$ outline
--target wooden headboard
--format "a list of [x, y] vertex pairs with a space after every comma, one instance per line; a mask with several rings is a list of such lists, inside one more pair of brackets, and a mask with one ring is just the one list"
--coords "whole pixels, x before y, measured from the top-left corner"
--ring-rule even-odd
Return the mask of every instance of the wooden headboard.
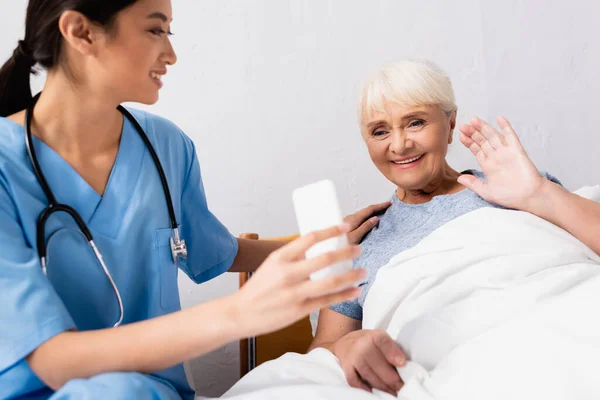
[[[240, 378], [257, 366], [267, 361], [275, 359], [288, 352], [304, 353], [308, 350], [313, 338], [312, 333], [312, 329], [309, 316], [285, 328], [275, 332], [246, 339], [240, 340]], [[251, 273], [239, 273], [239, 284], [240, 288], [251, 277]], [[259, 235], [251, 233], [239, 235], [244, 239], [259, 240]], [[298, 237], [298, 235], [271, 239], [268, 240], [276, 240], [289, 241]]]

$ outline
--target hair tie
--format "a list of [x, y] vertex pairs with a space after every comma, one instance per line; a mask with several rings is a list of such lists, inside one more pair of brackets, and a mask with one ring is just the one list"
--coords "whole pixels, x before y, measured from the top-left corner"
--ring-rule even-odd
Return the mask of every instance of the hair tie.
[[19, 40], [18, 45], [13, 54], [13, 56], [16, 60], [20, 60], [27, 63], [30, 68], [34, 66], [36, 62], [33, 57], [32, 54], [24, 40]]

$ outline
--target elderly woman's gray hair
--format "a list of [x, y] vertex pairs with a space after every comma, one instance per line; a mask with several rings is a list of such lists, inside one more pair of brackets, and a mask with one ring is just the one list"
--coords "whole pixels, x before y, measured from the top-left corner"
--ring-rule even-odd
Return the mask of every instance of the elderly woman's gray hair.
[[359, 106], [359, 116], [362, 118], [364, 112], [378, 111], [385, 112], [385, 103], [392, 102], [405, 106], [413, 107], [425, 105], [437, 105], [449, 116], [453, 115], [457, 110], [454, 93], [450, 79], [440, 67], [433, 62], [425, 60], [405, 60], [381, 67], [365, 84], [361, 94]]

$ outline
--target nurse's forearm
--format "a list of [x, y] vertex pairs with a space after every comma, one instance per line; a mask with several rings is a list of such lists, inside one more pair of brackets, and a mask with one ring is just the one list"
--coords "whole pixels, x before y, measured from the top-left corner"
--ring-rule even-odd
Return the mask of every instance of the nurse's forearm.
[[572, 193], [558, 185], [549, 181], [546, 181], [538, 196], [532, 200], [525, 210], [547, 220], [569, 232], [574, 236], [593, 250], [600, 255], [600, 203], [587, 199]]
[[283, 241], [253, 240], [245, 239], [237, 239], [239, 248], [238, 253], [229, 271], [230, 272], [254, 272], [265, 260], [271, 253], [289, 242]]
[[228, 296], [207, 303], [157, 318], [116, 328], [82, 332], [65, 332], [54, 337], [39, 347], [27, 357], [27, 361], [36, 375], [52, 389], [57, 390], [70, 380], [76, 378], [87, 378], [107, 372], [129, 372], [152, 373], [172, 366], [189, 359], [197, 357], [232, 341], [239, 340], [242, 329], [236, 323], [237, 318], [232, 296]]

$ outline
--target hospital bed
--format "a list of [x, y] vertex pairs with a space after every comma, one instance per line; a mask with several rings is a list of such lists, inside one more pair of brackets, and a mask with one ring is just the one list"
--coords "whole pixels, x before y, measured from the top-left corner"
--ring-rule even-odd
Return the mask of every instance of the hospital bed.
[[[598, 304], [600, 277], [598, 255], [560, 228], [528, 213], [486, 207], [467, 214], [443, 226], [414, 248], [393, 257], [387, 267], [379, 271], [366, 307], [364, 329], [380, 329], [390, 333], [394, 340], [406, 342], [411, 355], [409, 363], [401, 372], [405, 385], [401, 397], [406, 399], [443, 398], [477, 399], [538, 398], [561, 400], [568, 398], [598, 398], [600, 381], [594, 379], [599, 350], [600, 324], [586, 312], [588, 304]], [[228, 398], [259, 400], [266, 398], [343, 398], [358, 400], [381, 398], [380, 393], [370, 393], [348, 387], [338, 361], [330, 352], [317, 350], [302, 356], [292, 353], [304, 353], [312, 340], [309, 318], [276, 333], [243, 340], [240, 344], [242, 376], [259, 364], [277, 358], [255, 370], [227, 391]], [[591, 194], [581, 189], [575, 193], [600, 202], [600, 185]], [[510, 385], [498, 385], [498, 376], [509, 377]], [[549, 351], [558, 344], [562, 347], [559, 353]], [[248, 239], [258, 239], [258, 235], [241, 235]], [[549, 375], [556, 385], [547, 385]], [[248, 276], [241, 276], [240, 284], [244, 284]]]
[[[241, 340], [239, 344], [240, 352], [240, 378], [259, 365], [267, 361], [275, 359], [288, 352], [305, 353], [313, 340], [311, 325], [309, 315], [301, 320], [285, 328], [275, 332]], [[251, 277], [251, 273], [239, 273], [239, 282], [240, 288]], [[259, 235], [254, 233], [241, 234], [239, 238], [254, 240], [259, 240]], [[272, 238], [268, 240], [290, 241], [298, 237], [298, 235], [286, 236], [288, 237]]]

